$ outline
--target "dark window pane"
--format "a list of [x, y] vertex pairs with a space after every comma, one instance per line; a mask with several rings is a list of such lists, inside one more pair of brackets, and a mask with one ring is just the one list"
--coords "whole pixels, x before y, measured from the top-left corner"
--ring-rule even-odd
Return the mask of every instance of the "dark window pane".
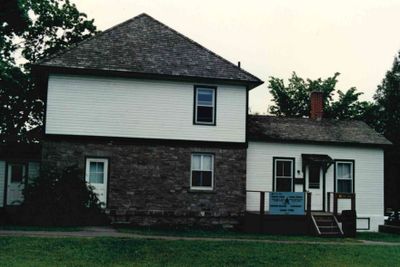
[[337, 192], [342, 193], [352, 193], [352, 180], [338, 180], [338, 187]]
[[196, 187], [197, 186], [201, 186], [201, 171], [192, 171], [192, 186]]
[[313, 188], [316, 189], [320, 188], [320, 167], [318, 166], [309, 166], [309, 188]]
[[292, 179], [290, 178], [276, 178], [276, 191], [279, 192], [291, 192], [292, 190]]
[[202, 171], [202, 179], [203, 177], [202, 186], [204, 186], [211, 187], [212, 183], [212, 172], [208, 171]]
[[23, 165], [11, 165], [11, 182], [14, 183], [18, 183], [22, 182], [23, 178]]
[[284, 169], [283, 165], [283, 162], [281, 161], [277, 161], [276, 164], [276, 176], [283, 176], [283, 167]]
[[208, 122], [212, 123], [213, 121], [213, 109], [212, 107], [208, 107], [198, 106], [197, 109], [197, 122]]
[[276, 176], [292, 177], [292, 162], [290, 161], [285, 161], [277, 160], [276, 165], [277, 170], [276, 171]]
[[211, 187], [212, 185], [212, 172], [210, 171], [192, 171], [192, 186], [195, 187]]
[[291, 162], [292, 163], [291, 161], [284, 161], [284, 166], [283, 175], [287, 177], [291, 177], [292, 175], [292, 169], [291, 164], [292, 166]]

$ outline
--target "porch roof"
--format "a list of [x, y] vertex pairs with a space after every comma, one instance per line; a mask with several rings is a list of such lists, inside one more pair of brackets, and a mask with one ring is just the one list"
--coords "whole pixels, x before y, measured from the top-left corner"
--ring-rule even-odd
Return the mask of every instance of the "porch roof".
[[314, 164], [312, 163], [319, 164], [329, 164], [333, 162], [333, 160], [329, 155], [323, 154], [302, 154], [303, 163], [310, 164]]
[[321, 166], [325, 172], [333, 162], [333, 160], [329, 155], [323, 154], [302, 154], [302, 159], [303, 167], [307, 165], [317, 165]]

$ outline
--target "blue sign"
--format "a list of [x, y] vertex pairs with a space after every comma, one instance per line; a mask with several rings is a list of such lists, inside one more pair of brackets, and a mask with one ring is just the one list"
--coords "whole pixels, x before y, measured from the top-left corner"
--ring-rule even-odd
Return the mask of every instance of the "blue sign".
[[304, 192], [270, 192], [269, 195], [269, 213], [273, 215], [305, 215], [304, 202]]

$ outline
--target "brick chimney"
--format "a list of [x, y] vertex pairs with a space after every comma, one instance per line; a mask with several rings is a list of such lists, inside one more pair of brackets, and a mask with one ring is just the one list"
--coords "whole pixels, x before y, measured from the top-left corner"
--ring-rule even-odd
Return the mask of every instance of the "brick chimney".
[[310, 118], [312, 119], [321, 120], [323, 116], [323, 92], [317, 91], [313, 91], [310, 95], [311, 103]]

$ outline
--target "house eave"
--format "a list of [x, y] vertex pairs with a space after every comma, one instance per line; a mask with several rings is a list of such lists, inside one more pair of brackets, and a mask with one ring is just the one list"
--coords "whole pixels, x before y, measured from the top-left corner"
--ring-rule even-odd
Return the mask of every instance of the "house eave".
[[83, 143], [103, 143], [114, 144], [133, 145], [131, 144], [140, 145], [148, 145], [175, 146], [198, 147], [212, 147], [234, 149], [247, 149], [247, 142], [214, 141], [193, 140], [177, 139], [150, 138], [130, 137], [101, 136], [85, 135], [59, 134], [53, 134], [45, 133], [43, 141], [69, 141]]
[[172, 81], [191, 82], [199, 83], [216, 84], [221, 84], [240, 85], [244, 86], [249, 90], [250, 90], [264, 83], [264, 81], [259, 80], [250, 81], [252, 80], [242, 80], [228, 79], [209, 77], [188, 76], [182, 75], [174, 75], [164, 74], [150, 73], [134, 72], [127, 70], [116, 70], [104, 68], [102, 69], [97, 69], [69, 67], [50, 66], [42, 65], [33, 65], [32, 67], [36, 75], [40, 75], [52, 73], [57, 74], [66, 74], [83, 75], [102, 76], [143, 79], [162, 80]]
[[254, 142], [278, 143], [299, 144], [321, 145], [338, 146], [356, 147], [377, 148], [385, 149], [389, 148], [393, 145], [391, 144], [378, 144], [368, 143], [348, 142], [344, 142], [324, 141], [308, 140], [286, 139], [280, 139], [264, 137], [249, 137], [248, 140], [249, 142], [253, 141]]

